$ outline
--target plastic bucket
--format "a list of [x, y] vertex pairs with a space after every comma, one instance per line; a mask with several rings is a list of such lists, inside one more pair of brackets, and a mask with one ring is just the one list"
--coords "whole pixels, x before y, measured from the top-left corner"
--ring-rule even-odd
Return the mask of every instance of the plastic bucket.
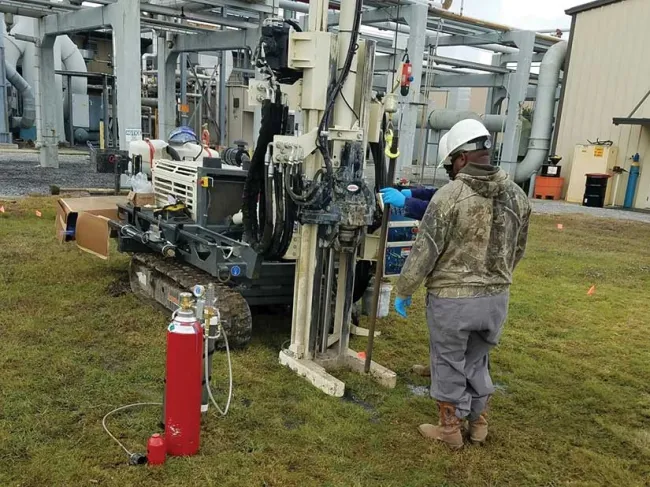
[[389, 283], [382, 283], [380, 287], [380, 292], [378, 305], [377, 316], [379, 318], [384, 318], [388, 316], [390, 308], [391, 297], [393, 286]]
[[[383, 282], [380, 287], [380, 291], [378, 303], [377, 316], [379, 318], [384, 318], [388, 316], [390, 308], [391, 297], [393, 286], [387, 282]], [[370, 316], [372, 309], [372, 301], [374, 286], [374, 279], [373, 279], [364, 293], [362, 300], [362, 314], [366, 316]]]

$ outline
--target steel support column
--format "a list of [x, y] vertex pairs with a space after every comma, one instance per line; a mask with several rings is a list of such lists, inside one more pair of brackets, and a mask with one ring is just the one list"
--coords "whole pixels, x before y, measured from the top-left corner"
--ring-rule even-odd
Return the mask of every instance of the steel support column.
[[139, 131], [141, 137], [141, 91], [139, 87], [141, 82], [140, 33], [140, 0], [118, 0], [116, 4], [105, 7], [108, 15], [108, 19], [113, 31], [113, 45], [115, 68], [117, 99], [117, 118], [114, 113], [114, 122], [118, 120], [119, 146], [120, 150], [128, 150], [129, 142], [126, 134], [130, 132], [132, 138]]
[[47, 35], [42, 40], [38, 49], [40, 60], [40, 89], [41, 119], [39, 160], [41, 167], [59, 168], [58, 151], [59, 134], [57, 133], [58, 121], [58, 113], [56, 100], [61, 98], [61, 94], [57, 89], [55, 74], [54, 49], [55, 35]]
[[176, 125], [176, 69], [179, 56], [179, 53], [170, 50], [170, 42], [164, 36], [158, 38], [158, 138], [166, 139], [169, 133], [173, 130]]
[[[5, 72], [4, 37], [0, 34], [0, 144], [11, 143], [11, 136], [8, 129], [9, 125], [7, 114], [8, 113], [7, 106], [7, 100], [6, 96], [7, 84]], [[0, 33], [4, 32], [4, 14], [0, 14], [0, 21], [2, 24], [2, 29], [0, 29]]]
[[518, 31], [504, 34], [512, 39], [519, 49], [516, 73], [510, 74], [507, 82], [508, 100], [506, 128], [503, 138], [500, 157], [501, 166], [512, 178], [515, 174], [519, 150], [519, 142], [521, 134], [521, 126], [519, 122], [522, 106], [526, 99], [534, 50], [536, 36], [534, 32]]
[[401, 9], [411, 30], [407, 45], [409, 57], [412, 64], [412, 71], [413, 81], [411, 85], [409, 95], [405, 97], [400, 97], [401, 108], [400, 139], [400, 155], [397, 166], [396, 177], [404, 177], [410, 179], [413, 174], [413, 158], [417, 121], [421, 98], [420, 91], [425, 49], [428, 9], [426, 5], [414, 4]]
[[187, 53], [181, 53], [180, 58], [180, 108], [180, 116], [181, 126], [186, 126], [188, 123], [188, 112], [184, 110], [188, 109], [187, 84], [188, 80], [187, 71], [188, 56]]

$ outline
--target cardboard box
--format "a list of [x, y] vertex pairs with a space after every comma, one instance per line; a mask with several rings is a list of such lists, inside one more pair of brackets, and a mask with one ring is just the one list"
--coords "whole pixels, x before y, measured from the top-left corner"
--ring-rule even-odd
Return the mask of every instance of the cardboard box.
[[128, 201], [135, 207], [155, 206], [156, 202], [154, 193], [137, 193], [131, 190], [127, 197]]
[[118, 217], [117, 204], [127, 204], [127, 196], [103, 196], [101, 197], [92, 197], [61, 199], [58, 202], [56, 222], [57, 237], [60, 242], [75, 241], [79, 248], [103, 259], [108, 259], [109, 249], [110, 230], [108, 222]]

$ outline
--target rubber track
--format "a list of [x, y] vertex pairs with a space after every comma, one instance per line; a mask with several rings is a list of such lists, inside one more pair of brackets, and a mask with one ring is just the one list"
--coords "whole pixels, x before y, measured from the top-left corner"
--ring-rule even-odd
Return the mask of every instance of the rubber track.
[[[244, 347], [250, 342], [252, 331], [252, 318], [250, 308], [242, 295], [236, 290], [225, 285], [206, 273], [192, 266], [154, 254], [133, 254], [132, 259], [164, 278], [173, 282], [180, 288], [190, 292], [196, 284], [206, 286], [211, 283], [214, 285], [218, 306], [230, 347]], [[167, 303], [159, 303], [166, 307]]]

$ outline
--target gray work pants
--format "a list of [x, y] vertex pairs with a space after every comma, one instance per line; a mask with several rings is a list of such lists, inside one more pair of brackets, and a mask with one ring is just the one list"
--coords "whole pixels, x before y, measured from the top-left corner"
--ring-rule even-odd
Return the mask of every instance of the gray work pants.
[[488, 355], [490, 350], [497, 345], [507, 316], [509, 297], [508, 293], [494, 296], [473, 298], [437, 298], [430, 294], [427, 297], [427, 319], [430, 335], [431, 385], [430, 396], [439, 401], [451, 403], [456, 406], [456, 415], [461, 418], [477, 419], [486, 408], [488, 398], [495, 391], [488, 369]]

